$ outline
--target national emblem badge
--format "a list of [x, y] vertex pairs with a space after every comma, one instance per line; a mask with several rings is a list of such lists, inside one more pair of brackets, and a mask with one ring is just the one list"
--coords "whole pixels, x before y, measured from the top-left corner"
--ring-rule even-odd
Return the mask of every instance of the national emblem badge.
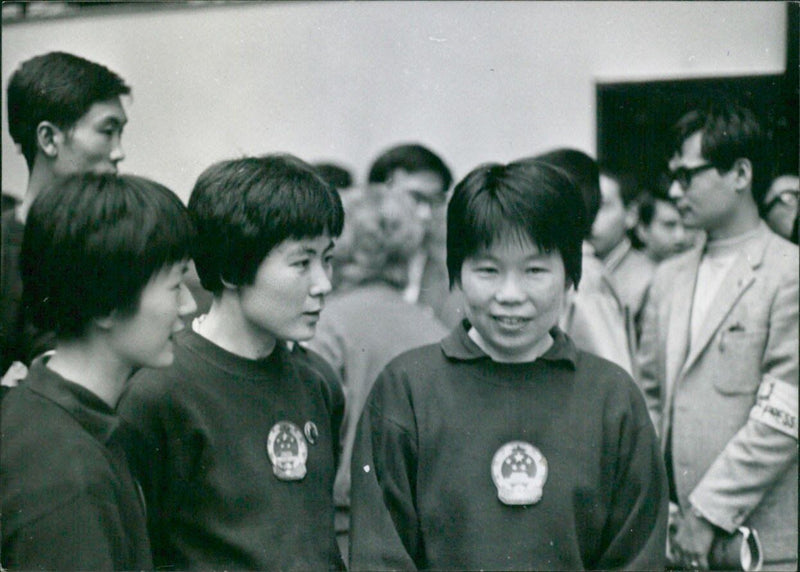
[[308, 455], [308, 448], [303, 434], [296, 425], [288, 421], [282, 421], [275, 424], [271, 429], [268, 436], [267, 451], [273, 467], [273, 472], [278, 479], [287, 481], [302, 480], [307, 473], [306, 462]]
[[547, 461], [540, 451], [531, 444], [521, 441], [513, 441], [505, 444], [497, 450], [493, 457], [491, 467], [492, 478], [497, 490], [499, 500], [508, 506], [536, 504], [541, 498], [547, 477]]

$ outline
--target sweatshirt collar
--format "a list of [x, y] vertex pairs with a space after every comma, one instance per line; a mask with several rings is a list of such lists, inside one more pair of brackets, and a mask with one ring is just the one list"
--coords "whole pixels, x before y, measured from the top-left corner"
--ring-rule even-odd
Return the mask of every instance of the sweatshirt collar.
[[89, 433], [101, 443], [107, 444], [119, 426], [119, 419], [112, 408], [99, 397], [89, 390], [82, 386], [66, 379], [46, 366], [49, 356], [44, 356], [35, 360], [31, 365], [29, 374], [23, 384], [32, 391], [55, 403], [70, 415]]
[[[491, 359], [467, 334], [472, 325], [465, 319], [455, 327], [451, 333], [440, 342], [443, 353], [450, 359], [461, 361], [469, 361], [481, 359]], [[571, 368], [575, 369], [577, 358], [577, 349], [567, 335], [556, 326], [550, 330], [553, 341], [553, 345], [542, 355], [538, 359], [554, 362], [567, 362]]]

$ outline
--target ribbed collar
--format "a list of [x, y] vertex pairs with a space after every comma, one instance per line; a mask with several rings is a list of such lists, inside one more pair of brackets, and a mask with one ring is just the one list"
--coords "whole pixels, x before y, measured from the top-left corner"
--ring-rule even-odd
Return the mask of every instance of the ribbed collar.
[[55, 403], [76, 420], [86, 431], [103, 444], [107, 444], [119, 426], [119, 419], [112, 408], [91, 391], [80, 385], [67, 380], [46, 366], [49, 356], [43, 356], [32, 363], [27, 377], [22, 385], [33, 392]]
[[260, 359], [248, 359], [230, 352], [219, 346], [197, 333], [189, 327], [177, 334], [177, 341], [194, 354], [202, 361], [211, 363], [217, 367], [228, 372], [237, 377], [250, 378], [262, 378], [266, 375], [273, 375], [285, 364], [285, 357], [289, 351], [285, 343], [278, 341], [270, 355]]
[[[492, 360], [467, 334], [472, 325], [465, 318], [460, 324], [456, 326], [450, 334], [440, 342], [443, 353], [449, 358], [462, 361], [466, 361], [482, 359]], [[553, 339], [553, 345], [542, 355], [538, 359], [556, 362], [562, 361], [568, 363], [575, 370], [577, 358], [577, 350], [572, 341], [557, 326], [549, 331]], [[514, 365], [512, 362], [506, 365]]]
[[757, 227], [744, 233], [724, 239], [710, 240], [706, 239], [704, 254], [711, 256], [716, 256], [740, 252], [746, 244], [752, 241], [759, 239], [766, 228], [766, 224], [760, 221]]

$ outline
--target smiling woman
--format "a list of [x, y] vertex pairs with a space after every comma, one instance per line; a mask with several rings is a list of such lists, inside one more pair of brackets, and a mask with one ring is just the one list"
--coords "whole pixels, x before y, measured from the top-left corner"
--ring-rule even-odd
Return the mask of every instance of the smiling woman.
[[581, 242], [587, 228], [581, 194], [564, 172], [542, 161], [528, 160], [507, 165], [485, 164], [473, 169], [455, 188], [447, 210], [448, 266], [453, 283], [464, 292], [467, 319], [439, 343], [414, 349], [392, 360], [378, 377], [363, 411], [354, 443], [352, 485], [351, 570], [398, 569], [661, 569], [667, 517], [666, 479], [658, 443], [638, 387], [618, 366], [578, 349], [556, 325], [566, 289], [581, 279]]
[[486, 353], [498, 362], [522, 362], [533, 361], [552, 346], [553, 340], [549, 333], [558, 321], [568, 283], [560, 254], [542, 252], [525, 237], [505, 237], [465, 260], [461, 270], [460, 288], [464, 295], [466, 316], [472, 325], [469, 335]]
[[472, 326], [468, 334], [493, 360], [505, 362], [528, 362], [534, 360], [552, 345], [550, 331], [558, 322], [567, 288], [573, 284], [577, 287], [581, 272], [581, 241], [585, 217], [582, 200], [576, 188], [560, 171], [539, 160], [509, 165], [487, 164], [472, 171], [457, 187], [448, 209], [448, 267], [452, 283], [460, 288], [465, 297], [465, 312]]

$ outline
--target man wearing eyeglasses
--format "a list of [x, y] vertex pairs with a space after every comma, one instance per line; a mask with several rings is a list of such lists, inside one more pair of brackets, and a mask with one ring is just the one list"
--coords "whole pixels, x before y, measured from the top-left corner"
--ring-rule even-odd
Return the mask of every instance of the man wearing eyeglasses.
[[758, 206], [767, 188], [763, 138], [758, 122], [750, 111], [734, 103], [723, 103], [688, 113], [677, 123], [674, 155], [669, 162], [671, 185], [669, 192], [686, 226], [704, 230], [707, 237], [694, 248], [663, 263], [656, 273], [645, 311], [639, 355], [640, 378], [652, 417], [661, 436], [670, 483], [672, 501], [679, 507], [670, 551], [679, 566], [707, 569], [720, 542], [733, 538], [741, 526], [756, 530], [763, 544], [764, 569], [797, 570], [798, 410], [798, 248], [770, 230], [760, 218]]
[[767, 224], [773, 231], [798, 245], [798, 220], [800, 216], [800, 210], [798, 206], [798, 199], [800, 195], [800, 176], [787, 174], [776, 177], [773, 181], [761, 205], [761, 213]]

